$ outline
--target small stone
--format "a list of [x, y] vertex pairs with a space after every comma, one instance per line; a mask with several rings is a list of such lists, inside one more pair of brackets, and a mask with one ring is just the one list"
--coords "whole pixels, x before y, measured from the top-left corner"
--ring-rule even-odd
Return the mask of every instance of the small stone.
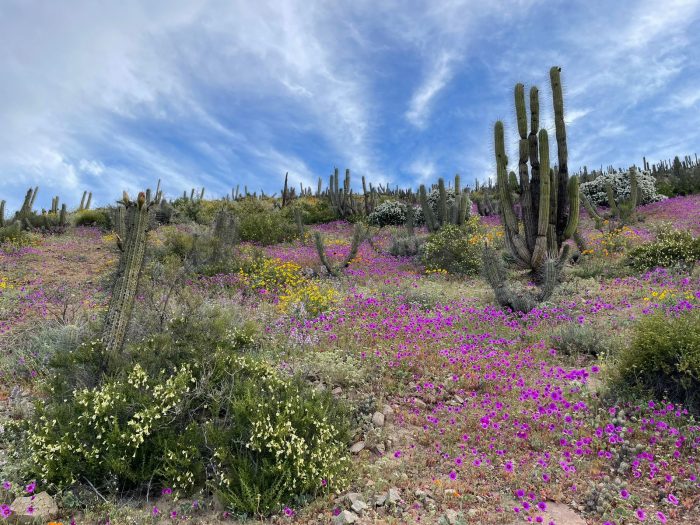
[[378, 411], [373, 414], [372, 419], [372, 423], [377, 427], [383, 427], [385, 423], [385, 417], [383, 413]]
[[350, 448], [350, 452], [353, 454], [357, 454], [365, 448], [365, 443], [364, 441], [360, 441], [358, 442], [353, 444]]
[[416, 492], [414, 492], [415, 496], [421, 501], [425, 499], [430, 498], [431, 494], [429, 490], [417, 489], [416, 488]]
[[547, 502], [547, 509], [543, 516], [545, 519], [545, 523], [549, 523], [549, 521], [553, 521], [558, 525], [585, 525], [586, 521], [567, 505], [559, 503]]
[[357, 500], [361, 500], [362, 499], [362, 495], [360, 493], [356, 492], [350, 492], [345, 495], [345, 498], [347, 502], [352, 503]]
[[355, 513], [345, 510], [333, 518], [333, 525], [342, 525], [355, 523], [359, 517]]
[[341, 387], [336, 387], [330, 392], [335, 396], [336, 396], [340, 395], [343, 391]]
[[394, 412], [393, 408], [389, 405], [384, 405], [382, 409], [382, 412], [384, 416], [386, 424], [387, 423], [392, 423], [394, 419]]
[[394, 488], [390, 488], [387, 497], [387, 503], [391, 505], [399, 503], [401, 500], [400, 492], [398, 488], [392, 487]]
[[15, 498], [10, 507], [13, 516], [17, 523], [23, 524], [27, 523], [50, 521], [58, 516], [58, 508], [52, 497], [46, 492], [42, 492], [32, 496]]
[[379, 455], [384, 455], [386, 451], [385, 445], [382, 443], [378, 443], [380, 444], [376, 444], [373, 449]]
[[379, 495], [375, 500], [375, 506], [380, 507], [385, 505], [387, 499], [387, 495]]
[[449, 525], [461, 525], [461, 513], [453, 509], [449, 509], [445, 511], [445, 516], [446, 520]]
[[362, 501], [361, 500], [357, 500], [352, 503], [351, 507], [352, 511], [360, 515], [368, 508], [368, 505]]
[[427, 406], [425, 402], [419, 398], [414, 398], [414, 404], [419, 407], [424, 408]]

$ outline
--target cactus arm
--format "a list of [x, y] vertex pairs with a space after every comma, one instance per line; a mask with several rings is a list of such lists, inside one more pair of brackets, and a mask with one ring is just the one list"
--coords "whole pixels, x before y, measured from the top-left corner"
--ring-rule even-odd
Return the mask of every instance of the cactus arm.
[[538, 268], [543, 261], [547, 254], [547, 235], [549, 228], [549, 220], [551, 199], [550, 196], [551, 187], [549, 161], [549, 150], [548, 135], [546, 129], [541, 129], [538, 135], [540, 167], [539, 212], [537, 226], [537, 236], [532, 254], [531, 264], [532, 268]]
[[579, 176], [574, 176], [570, 178], [568, 186], [569, 200], [569, 206], [570, 204], [568, 219], [566, 227], [563, 233], [563, 241], [572, 238], [576, 233], [578, 226], [580, 210], [580, 197]]
[[325, 248], [323, 238], [320, 232], [316, 231], [314, 234], [315, 246], [320, 260], [323, 265], [327, 270], [329, 274], [333, 276], [337, 276], [337, 272], [328, 259], [325, 252]]

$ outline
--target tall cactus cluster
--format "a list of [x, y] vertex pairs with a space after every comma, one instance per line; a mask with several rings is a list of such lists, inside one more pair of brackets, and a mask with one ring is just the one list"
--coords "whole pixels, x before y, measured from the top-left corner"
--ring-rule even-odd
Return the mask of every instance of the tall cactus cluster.
[[357, 212], [352, 190], [350, 184], [350, 170], [346, 169], [345, 176], [342, 189], [339, 184], [339, 171], [336, 167], [333, 174], [329, 178], [329, 195], [332, 207], [339, 218], [346, 219]]
[[121, 251], [121, 255], [103, 330], [103, 341], [108, 352], [121, 352], [130, 320], [135, 298], [140, 274], [143, 264], [147, 240], [147, 232], [149, 225], [149, 211], [151, 207], [150, 191], [140, 193], [135, 201], [130, 200], [128, 194], [124, 191], [123, 198], [119, 203], [122, 211], [116, 215], [117, 245]]
[[430, 232], [434, 232], [438, 230], [443, 226], [447, 224], [462, 225], [469, 216], [471, 208], [471, 203], [468, 193], [462, 190], [460, 176], [456, 174], [454, 182], [454, 199], [448, 205], [448, 196], [444, 181], [441, 177], [438, 181], [438, 198], [436, 211], [433, 211], [433, 207], [429, 204], [428, 194], [425, 186], [421, 185], [419, 189], [419, 200], [424, 217], [426, 226]]
[[494, 135], [498, 191], [507, 247], [512, 260], [517, 268], [541, 271], [548, 257], [558, 258], [557, 266], [561, 268], [569, 253], [563, 243], [573, 236], [578, 226], [579, 212], [579, 181], [577, 176], [568, 177], [568, 158], [560, 68], [555, 66], [550, 71], [554, 110], [558, 163], [558, 169], [550, 168], [548, 135], [546, 129], [539, 129], [539, 96], [537, 86], [530, 89], [530, 128], [528, 133], [528, 124], [524, 85], [519, 83], [515, 87], [515, 102], [519, 139], [519, 188], [520, 218], [516, 214], [508, 175], [503, 123], [499, 121], [495, 124]]

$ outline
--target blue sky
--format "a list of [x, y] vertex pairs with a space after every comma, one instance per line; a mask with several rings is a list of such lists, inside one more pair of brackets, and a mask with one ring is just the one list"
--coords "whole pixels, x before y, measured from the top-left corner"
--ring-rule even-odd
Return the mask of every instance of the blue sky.
[[555, 63], [563, 68], [570, 167], [641, 164], [642, 154], [653, 160], [700, 151], [700, 1], [671, 0], [647, 1], [377, 1], [252, 0], [244, 1], [46, 1], [0, 0], [0, 197], [15, 209], [28, 186], [40, 185], [38, 206], [47, 206], [56, 193], [71, 206], [77, 205], [84, 188], [93, 191], [96, 204], [112, 203], [124, 188], [133, 192], [162, 178], [166, 194], [174, 197], [193, 186], [205, 186], [209, 196], [224, 194], [237, 184], [257, 190], [279, 191], [286, 170], [296, 186], [300, 181], [315, 188], [318, 176], [326, 178], [334, 166], [351, 168], [356, 185], [363, 174], [373, 181], [412, 186], [461, 173], [465, 183], [487, 179], [493, 173], [492, 132], [494, 120], [503, 119], [513, 160], [516, 140], [512, 90], [517, 81], [540, 86], [543, 125], [552, 130], [548, 70]]

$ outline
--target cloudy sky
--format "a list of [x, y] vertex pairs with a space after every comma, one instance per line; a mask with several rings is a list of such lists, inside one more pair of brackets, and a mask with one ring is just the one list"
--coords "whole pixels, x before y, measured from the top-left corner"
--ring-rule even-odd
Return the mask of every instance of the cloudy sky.
[[0, 196], [14, 209], [29, 185], [40, 185], [38, 205], [47, 207], [53, 194], [76, 206], [83, 189], [93, 190], [97, 204], [113, 203], [124, 188], [133, 192], [162, 178], [167, 195], [176, 196], [193, 186], [205, 186], [209, 195], [222, 195], [238, 184], [257, 190], [279, 191], [286, 171], [293, 182], [315, 186], [318, 176], [326, 178], [334, 166], [351, 168], [357, 183], [363, 174], [373, 181], [415, 186], [460, 172], [467, 183], [488, 178], [493, 173], [492, 132], [494, 120], [503, 119], [513, 152], [516, 140], [512, 90], [517, 81], [540, 86], [544, 125], [552, 128], [548, 70], [554, 64], [562, 66], [571, 167], [640, 164], [642, 155], [652, 160], [700, 151], [700, 0], [570, 1], [396, 0], [276, 0], [58, 1], [0, 0]]

